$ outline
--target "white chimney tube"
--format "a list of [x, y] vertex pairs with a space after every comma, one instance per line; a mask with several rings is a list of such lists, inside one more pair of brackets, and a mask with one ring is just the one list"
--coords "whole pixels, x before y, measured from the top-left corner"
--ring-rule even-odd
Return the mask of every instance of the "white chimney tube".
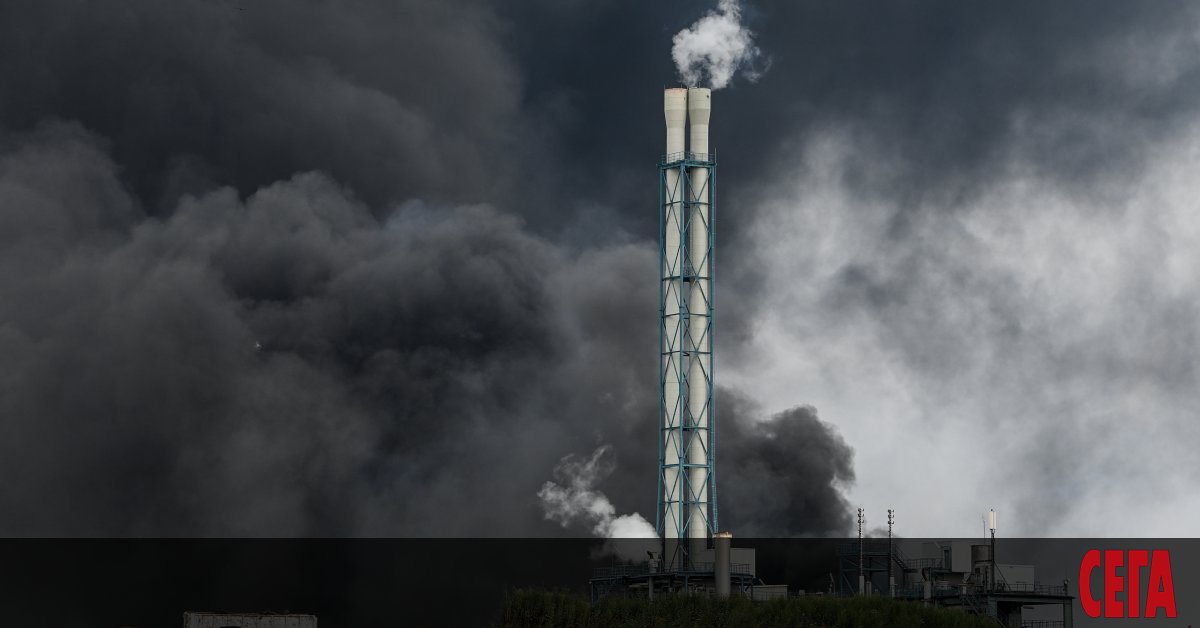
[[[676, 546], [685, 514], [682, 507], [686, 491], [680, 474], [683, 442], [681, 428], [686, 412], [680, 384], [680, 352], [685, 339], [681, 337], [680, 313], [685, 297], [685, 286], [680, 280], [682, 269], [681, 233], [684, 204], [681, 173], [679, 167], [665, 170], [665, 196], [662, 200], [666, 213], [664, 224], [664, 253], [662, 286], [664, 311], [663, 315], [662, 364], [664, 383], [664, 409], [663, 426], [675, 426], [662, 435], [664, 452], [663, 489], [664, 493], [662, 518], [664, 538], [667, 544], [664, 558], [669, 568], [676, 555]], [[680, 159], [685, 149], [685, 131], [687, 111], [687, 90], [683, 88], [664, 89], [664, 111], [666, 126], [666, 162]]]
[[[712, 371], [709, 310], [711, 284], [709, 250], [710, 220], [708, 168], [696, 167], [689, 172], [690, 211], [689, 224], [689, 257], [692, 279], [689, 294], [688, 345], [690, 356], [688, 368], [688, 406], [695, 430], [688, 447], [689, 475], [691, 494], [695, 499], [689, 519], [688, 536], [695, 551], [707, 546], [709, 513], [709, 498], [708, 439], [710, 390], [708, 385]], [[690, 150], [695, 159], [707, 161], [709, 152], [708, 127], [711, 109], [711, 90], [707, 88], [690, 88], [687, 92], [688, 117], [690, 124]]]

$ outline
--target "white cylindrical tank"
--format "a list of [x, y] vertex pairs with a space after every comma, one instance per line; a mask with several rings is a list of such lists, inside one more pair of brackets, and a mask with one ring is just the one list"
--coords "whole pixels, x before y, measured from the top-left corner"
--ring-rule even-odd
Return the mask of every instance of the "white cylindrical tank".
[[[688, 445], [689, 481], [691, 493], [695, 498], [689, 518], [688, 537], [693, 540], [696, 547], [703, 547], [707, 542], [709, 513], [708, 502], [709, 469], [706, 465], [708, 461], [708, 431], [711, 412], [709, 383], [712, 371], [709, 308], [711, 295], [710, 220], [708, 168], [696, 167], [690, 170], [688, 187], [690, 196], [688, 258], [692, 278], [688, 292], [688, 346], [690, 355], [688, 362], [688, 410], [695, 429]], [[688, 116], [690, 127], [689, 149], [694, 159], [707, 161], [709, 156], [708, 129], [711, 107], [711, 90], [707, 88], [689, 88], [687, 94]]]
[[[679, 538], [684, 515], [682, 508], [685, 491], [680, 473], [683, 442], [681, 427], [685, 414], [680, 378], [680, 351], [685, 339], [681, 337], [680, 313], [686, 297], [680, 276], [682, 272], [682, 212], [684, 208], [682, 177], [679, 167], [664, 171], [665, 182], [662, 202], [666, 213], [664, 223], [664, 252], [662, 285], [663, 315], [662, 363], [664, 386], [662, 427], [675, 426], [662, 434], [664, 453], [664, 512], [660, 513], [663, 523], [664, 537], [671, 546], [666, 549], [665, 559], [669, 561], [675, 556], [673, 541]], [[684, 152], [687, 109], [687, 90], [683, 88], [664, 89], [664, 112], [666, 127], [665, 161], [669, 162], [677, 159]]]

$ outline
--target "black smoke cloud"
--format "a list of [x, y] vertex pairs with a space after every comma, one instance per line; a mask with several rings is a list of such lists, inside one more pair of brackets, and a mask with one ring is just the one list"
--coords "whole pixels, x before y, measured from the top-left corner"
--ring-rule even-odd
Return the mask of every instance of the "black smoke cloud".
[[0, 84], [7, 96], [0, 105], [0, 115], [9, 127], [28, 128], [48, 115], [78, 121], [111, 141], [114, 158], [124, 168], [123, 177], [153, 214], [171, 209], [179, 194], [216, 185], [233, 185], [244, 195], [299, 171], [323, 171], [372, 202], [404, 200], [414, 193], [456, 201], [481, 199], [514, 178], [501, 155], [518, 149], [515, 137], [532, 138], [519, 127], [520, 76], [501, 46], [499, 20], [486, 3], [419, 0], [397, 3], [361, 1], [346, 3], [232, 2], [225, 0], [190, 0], [169, 6], [142, 0], [131, 3], [6, 3], [0, 12], [4, 24]]
[[[325, 175], [309, 173], [264, 188], [243, 200], [229, 188], [186, 199], [162, 221], [141, 215], [96, 139], [75, 125], [51, 123], [22, 138], [2, 162], [4, 222], [22, 227], [4, 249], [4, 475], [22, 480], [6, 484], [3, 528], [10, 533], [87, 534], [218, 534], [469, 533], [481, 520], [471, 516], [456, 530], [449, 512], [467, 516], [466, 503], [484, 489], [503, 490], [508, 480], [478, 478], [487, 465], [506, 466], [500, 454], [535, 423], [513, 425], [513, 418], [530, 412], [523, 389], [545, 363], [557, 360], [547, 285], [555, 251], [523, 233], [516, 220], [480, 206], [434, 214], [417, 205], [404, 207], [384, 223]], [[505, 510], [500, 495], [488, 508]], [[506, 499], [520, 501], [514, 485]]]
[[[542, 520], [533, 496], [559, 456], [599, 440], [616, 442], [626, 463], [610, 487], [620, 504], [651, 511], [653, 497], [644, 480], [653, 476], [654, 365], [629, 358], [654, 343], [653, 310], [653, 249], [645, 245], [618, 246], [574, 255], [526, 232], [517, 218], [484, 205], [435, 209], [417, 201], [402, 204], [382, 218], [325, 174], [302, 173], [241, 198], [231, 187], [184, 199], [163, 218], [149, 217], [126, 188], [101, 139], [73, 123], [56, 122], [10, 137], [0, 163], [0, 224], [4, 224], [2, 327], [4, 438], [0, 447], [5, 483], [0, 529], [9, 534], [194, 535], [521, 535], [555, 530]], [[807, 482], [830, 483], [805, 462], [779, 465], [783, 445], [813, 428], [761, 435], [749, 421], [729, 415], [730, 494], [775, 496], [820, 520], [841, 505], [837, 492], [813, 493]], [[753, 515], [762, 534], [825, 531], [792, 521], [775, 528], [772, 515]], [[848, 479], [850, 451], [832, 449], [840, 479]], [[770, 467], [758, 474], [759, 453]], [[630, 321], [640, 311], [650, 324]]]
[[795, 407], [760, 421], [750, 401], [732, 394], [734, 401], [725, 405], [735, 411], [721, 414], [721, 419], [740, 419], [735, 428], [719, 433], [719, 506], [728, 516], [721, 522], [742, 536], [840, 536], [849, 532], [852, 519], [850, 507], [841, 492], [854, 482], [853, 451], [833, 427], [820, 419], [815, 408], [808, 406]]

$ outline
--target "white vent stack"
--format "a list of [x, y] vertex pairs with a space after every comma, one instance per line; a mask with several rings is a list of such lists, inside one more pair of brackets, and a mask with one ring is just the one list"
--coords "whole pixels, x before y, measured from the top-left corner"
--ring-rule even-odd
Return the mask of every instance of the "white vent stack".
[[[677, 348], [682, 345], [680, 309], [681, 298], [684, 288], [680, 279], [682, 259], [680, 218], [684, 204], [681, 171], [677, 168], [668, 168], [664, 173], [665, 180], [662, 201], [665, 211], [663, 251], [663, 326], [664, 344]], [[670, 429], [661, 434], [663, 453], [662, 483], [669, 497], [664, 505], [665, 512], [659, 513], [662, 518], [662, 534], [668, 544], [673, 544], [681, 535], [682, 520], [678, 511], [672, 512], [672, 505], [683, 497], [679, 485], [680, 455], [683, 445], [683, 435], [680, 430]], [[666, 162], [681, 159], [685, 150], [685, 133], [688, 108], [688, 91], [682, 87], [664, 90], [664, 111], [666, 126]], [[681, 371], [679, 351], [668, 351], [663, 359], [663, 413], [669, 417], [682, 418], [686, 413], [679, 375]], [[670, 546], [664, 549], [668, 561], [675, 553], [675, 547]]]
[[666, 154], [660, 167], [661, 255], [661, 385], [660, 482], [658, 530], [664, 541], [664, 559], [668, 566], [684, 568], [691, 557], [708, 549], [709, 540], [717, 530], [712, 442], [712, 312], [712, 173], [714, 166], [708, 141], [712, 90], [705, 88], [671, 88], [664, 90], [664, 113], [666, 125]]
[[[688, 381], [689, 385], [688, 407], [695, 426], [694, 436], [690, 439], [687, 457], [691, 494], [694, 498], [687, 537], [693, 541], [693, 552], [704, 548], [708, 537], [709, 505], [708, 426], [710, 392], [707, 383], [712, 372], [709, 327], [702, 319], [692, 318], [688, 326], [693, 359], [689, 361]], [[697, 315], [707, 312], [711, 293], [709, 209], [708, 204], [708, 167], [692, 167], [689, 173], [689, 191], [691, 206], [688, 217], [691, 272], [692, 276], [688, 312]], [[709, 122], [711, 111], [711, 90], [707, 88], [689, 88], [687, 92], [688, 116], [690, 127], [690, 151], [696, 160], [709, 161]]]

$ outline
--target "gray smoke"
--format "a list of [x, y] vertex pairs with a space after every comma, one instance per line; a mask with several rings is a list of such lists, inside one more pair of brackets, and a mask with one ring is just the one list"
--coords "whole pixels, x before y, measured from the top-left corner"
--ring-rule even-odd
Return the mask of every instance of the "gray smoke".
[[[417, 200], [375, 212], [326, 175], [305, 172], [242, 197], [229, 187], [187, 196], [163, 218], [150, 218], [124, 187], [101, 139], [73, 123], [48, 123], [27, 134], [10, 136], [0, 162], [0, 224], [6, 228], [0, 252], [1, 408], [7, 437], [0, 441], [0, 471], [23, 479], [0, 488], [0, 529], [10, 534], [340, 535], [345, 534], [522, 534], [545, 529], [531, 496], [553, 462], [590, 430], [619, 441], [625, 459], [641, 459], [643, 478], [611, 483], [625, 503], [654, 504], [644, 478], [653, 476], [654, 366], [650, 360], [630, 370], [626, 357], [654, 344], [653, 253], [648, 245], [619, 245], [574, 255], [525, 231], [517, 219], [486, 206], [433, 208]], [[637, 534], [615, 508], [595, 486], [611, 471], [601, 449], [584, 464], [559, 461], [560, 485], [544, 485], [542, 496], [563, 506], [556, 520], [570, 523], [574, 505], [592, 508], [584, 518], [607, 535]]]
[[[721, 524], [743, 536], [773, 537], [780, 536], [839, 536], [848, 533], [852, 520], [851, 509], [842, 492], [854, 483], [853, 451], [833, 426], [819, 419], [815, 407], [801, 406], [778, 413], [765, 420], [750, 420], [744, 416], [725, 416], [725, 425], [732, 425], [718, 433], [718, 493], [721, 512], [727, 514]], [[744, 399], [725, 405], [732, 406], [748, 404]]]
[[[735, 391], [727, 389], [718, 391], [716, 418], [717, 487], [720, 528], [751, 537], [839, 536], [849, 531], [851, 509], [842, 492], [854, 483], [853, 452], [834, 426], [820, 420], [813, 407], [798, 407], [764, 418], [755, 403]], [[554, 469], [555, 481], [546, 482], [539, 493], [546, 519], [605, 538], [649, 538], [654, 528], [637, 513], [618, 515], [606, 495], [594, 487], [617, 470], [606, 444], [586, 458], [572, 454], [564, 457]], [[647, 484], [646, 478], [626, 474], [621, 491], [634, 494]], [[644, 451], [644, 447], [633, 442], [629, 447], [632, 452]]]
[[[508, 481], [521, 481], [519, 472], [464, 484], [482, 466], [504, 464], [499, 453], [537, 427], [535, 399], [554, 390], [529, 391], [525, 382], [565, 356], [554, 349], [567, 335], [550, 304], [549, 285], [563, 262], [555, 248], [522, 232], [517, 220], [482, 206], [433, 211], [419, 203], [404, 204], [382, 221], [324, 174], [307, 173], [264, 188], [243, 200], [229, 188], [185, 199], [165, 219], [150, 219], [124, 190], [99, 142], [76, 125], [50, 124], [20, 139], [0, 160], [0, 224], [6, 225], [0, 282], [3, 358], [3, 472], [23, 481], [5, 484], [0, 528], [9, 533], [86, 534], [389, 534], [482, 531], [478, 521], [455, 522], [484, 491], [496, 493], [491, 508], [503, 509]], [[520, 528], [520, 517], [496, 522], [500, 533]]]

